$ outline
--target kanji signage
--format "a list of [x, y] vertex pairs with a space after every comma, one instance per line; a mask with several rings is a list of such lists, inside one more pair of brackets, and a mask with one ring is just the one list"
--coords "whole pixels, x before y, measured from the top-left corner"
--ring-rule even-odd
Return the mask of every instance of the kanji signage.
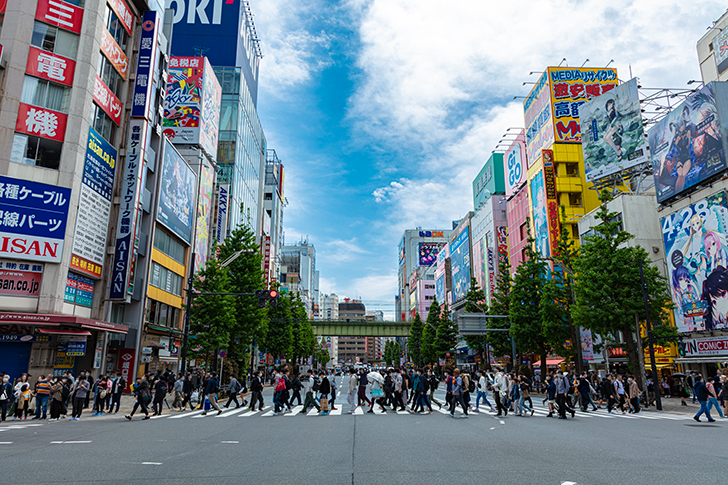
[[0, 257], [46, 262], [61, 262], [71, 193], [71, 189], [13, 178], [0, 176]]
[[124, 0], [108, 0], [109, 5], [121, 22], [122, 25], [130, 36], [132, 32], [133, 20], [133, 15]]
[[133, 119], [129, 123], [129, 134], [121, 193], [120, 213], [118, 219], [114, 256], [112, 270], [112, 278], [109, 299], [114, 300], [126, 300], [127, 294], [133, 292], [133, 269], [135, 261], [135, 249], [138, 245], [137, 234], [140, 216], [139, 211], [142, 201], [142, 196], [144, 168], [144, 151], [146, 146], [147, 128], [147, 120]]
[[54, 54], [50, 52], [46, 51], [30, 46], [26, 72], [31, 75], [51, 81], [63, 84], [68, 86], [72, 86], [75, 70], [75, 61]]
[[16, 131], [62, 142], [64, 139], [67, 120], [67, 115], [54, 111], [21, 103], [19, 103], [19, 109], [17, 122], [15, 127]]
[[553, 154], [553, 150], [542, 150], [542, 156], [544, 179], [549, 235], [552, 253], [555, 255], [557, 254], [557, 247], [560, 233], [559, 224], [559, 211], [555, 181]]
[[94, 129], [90, 127], [89, 132], [76, 224], [74, 234], [72, 257], [70, 267], [89, 276], [101, 278], [105, 254], [117, 155], [116, 150]]
[[263, 260], [264, 270], [264, 281], [267, 286], [269, 281], [271, 258], [271, 237], [266, 236], [264, 246], [264, 256]]
[[93, 296], [95, 283], [94, 281], [81, 275], [68, 272], [64, 298], [64, 301], [74, 304], [91, 307], [93, 302]]
[[158, 22], [158, 15], [156, 11], [151, 10], [144, 13], [136, 70], [136, 76], [132, 101], [132, 111], [131, 116], [136, 117], [149, 118], [149, 111], [153, 82], [152, 78], [154, 70], [153, 64], [156, 58]]
[[35, 19], [75, 33], [80, 34], [84, 10], [78, 7], [61, 0], [38, 0]]
[[101, 43], [101, 51], [111, 63], [115, 69], [121, 76], [126, 81], [128, 74], [128, 59], [122, 49], [107, 30], [103, 28]]
[[93, 99], [112, 120], [119, 126], [121, 121], [122, 103], [106, 85], [97, 74], [93, 94]]
[[43, 271], [43, 265], [19, 262], [8, 260], [0, 260], [0, 295], [9, 296], [34, 297], [37, 298], [40, 294], [40, 287]]

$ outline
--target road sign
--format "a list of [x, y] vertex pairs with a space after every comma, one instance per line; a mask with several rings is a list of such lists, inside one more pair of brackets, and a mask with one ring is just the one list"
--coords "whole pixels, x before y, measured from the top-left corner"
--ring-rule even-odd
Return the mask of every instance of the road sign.
[[221, 358], [225, 358], [227, 354], [225, 350], [221, 350], [219, 353], [219, 357]]

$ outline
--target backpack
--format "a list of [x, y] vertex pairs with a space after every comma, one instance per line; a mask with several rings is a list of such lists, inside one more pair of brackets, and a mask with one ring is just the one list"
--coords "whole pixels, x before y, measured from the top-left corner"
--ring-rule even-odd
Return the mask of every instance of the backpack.
[[438, 380], [434, 375], [430, 377], [429, 381], [430, 387], [433, 391], [438, 389], [439, 385], [439, 378]]
[[276, 382], [275, 392], [278, 392], [286, 390], [287, 386], [286, 385], [285, 378], [281, 377], [282, 378], [279, 378], [277, 384]]
[[285, 385], [285, 389], [287, 390], [291, 390], [293, 386], [292, 385], [291, 381], [288, 378], [284, 377]]
[[319, 377], [314, 376], [314, 379], [312, 389], [314, 392], [318, 392], [320, 388], [320, 382], [318, 378]]
[[469, 378], [467, 378], [468, 382], [468, 392], [471, 393], [475, 392], [476, 388], [476, 385], [474, 380]]

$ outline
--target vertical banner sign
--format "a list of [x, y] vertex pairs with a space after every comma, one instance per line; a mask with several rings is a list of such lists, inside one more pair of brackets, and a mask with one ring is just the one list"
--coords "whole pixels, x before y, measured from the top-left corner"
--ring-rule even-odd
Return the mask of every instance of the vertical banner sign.
[[128, 76], [128, 58], [109, 32], [105, 29], [102, 30], [101, 51], [111, 63], [116, 71], [120, 74], [123, 79], [126, 80]]
[[508, 248], [507, 227], [503, 226], [497, 226], [497, 235], [499, 260], [499, 265], [504, 264], [508, 264]]
[[151, 10], [144, 13], [137, 65], [134, 92], [132, 99], [132, 117], [140, 117], [148, 119], [149, 110], [151, 98], [151, 91], [153, 86], [152, 77], [154, 69], [153, 63], [156, 58], [158, 22], [158, 15], [156, 11]]
[[228, 205], [229, 194], [230, 188], [230, 184], [219, 184], [217, 218], [216, 239], [218, 244], [222, 243], [226, 237], [227, 233]]
[[195, 254], [194, 271], [196, 272], [200, 270], [206, 262], [208, 254], [211, 229], [211, 217], [212, 197], [214, 173], [213, 168], [206, 163], [203, 163], [200, 169], [199, 200], [198, 199], [195, 244]]
[[121, 122], [121, 115], [123, 106], [120, 100], [115, 96], [97, 74], [93, 94], [93, 99], [102, 110], [119, 126]]
[[591, 330], [582, 328], [580, 328], [580, 334], [582, 353], [582, 361], [594, 361], [593, 340]]
[[140, 119], [132, 119], [129, 124], [129, 134], [121, 193], [121, 202], [117, 228], [117, 235], [112, 272], [112, 281], [110, 289], [109, 300], [125, 300], [129, 283], [129, 278], [137, 221], [137, 214], [142, 188], [142, 177], [144, 166], [143, 148], [146, 143], [146, 120]]
[[129, 35], [132, 35], [133, 17], [131, 12], [125, 2], [125, 0], [108, 0], [108, 4], [120, 20], [122, 25]]
[[488, 280], [488, 295], [492, 295], [495, 291], [495, 263], [494, 258], [493, 249], [487, 247], [487, 258]]
[[136, 350], [134, 349], [120, 349], [117, 366], [117, 371], [121, 372], [122, 376], [127, 384], [127, 385], [123, 392], [130, 392], [130, 384], [134, 382], [134, 377], [132, 374], [134, 365]]
[[271, 237], [267, 236], [265, 237], [264, 254], [263, 262], [264, 266], [264, 282], [267, 288], [268, 286], [270, 273], [271, 253]]
[[559, 224], [559, 211], [555, 183], [553, 154], [553, 150], [543, 150], [542, 154], [544, 177], [547, 211], [549, 235], [552, 253], [557, 256], [557, 247], [560, 233]]
[[75, 270], [95, 278], [101, 278], [105, 255], [117, 156], [116, 150], [98, 133], [90, 127], [77, 216], [74, 234], [72, 255], [70, 267]]

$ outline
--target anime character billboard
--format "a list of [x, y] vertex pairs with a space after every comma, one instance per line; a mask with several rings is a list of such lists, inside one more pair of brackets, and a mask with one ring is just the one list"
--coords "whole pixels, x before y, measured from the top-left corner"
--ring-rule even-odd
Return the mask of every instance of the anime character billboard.
[[471, 275], [470, 241], [469, 232], [469, 226], [465, 225], [462, 230], [450, 245], [451, 257], [452, 288], [454, 301], [459, 301], [464, 299], [470, 287]]
[[543, 171], [539, 171], [530, 183], [531, 193], [531, 202], [533, 210], [533, 219], [534, 235], [536, 243], [536, 251], [543, 257], [550, 257], [550, 245], [548, 223], [546, 208], [546, 200]]
[[441, 249], [446, 243], [419, 243], [419, 266], [431, 266], [436, 263], [438, 254]]
[[675, 320], [679, 331], [688, 332], [726, 328], [728, 316], [728, 204], [725, 192], [721, 191], [661, 220], [662, 229], [666, 252], [670, 283], [675, 309]]
[[[649, 143], [652, 154], [652, 163], [658, 202], [662, 202], [681, 192], [726, 169], [724, 142], [719, 115], [719, 107], [727, 106], [728, 94], [725, 83], [710, 83], [689, 97], [650, 129], [648, 133]], [[716, 97], [720, 98], [717, 103]]]
[[586, 178], [590, 181], [613, 174], [648, 161], [647, 141], [644, 135], [636, 78], [625, 83], [580, 106], [579, 111], [582, 133], [582, 146], [584, 157]]

